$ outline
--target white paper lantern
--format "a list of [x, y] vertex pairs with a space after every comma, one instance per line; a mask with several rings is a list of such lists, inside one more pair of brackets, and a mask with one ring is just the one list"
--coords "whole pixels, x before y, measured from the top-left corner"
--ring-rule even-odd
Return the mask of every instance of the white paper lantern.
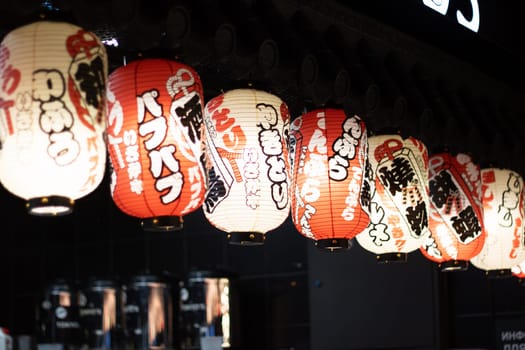
[[369, 137], [369, 160], [375, 182], [375, 191], [372, 195], [370, 214], [370, 225], [361, 233], [355, 237], [358, 244], [366, 250], [374, 253], [378, 262], [405, 261], [408, 253], [418, 250], [422, 243], [424, 238], [429, 235], [428, 222], [429, 209], [428, 182], [428, 154], [425, 145], [417, 139], [411, 137], [405, 138], [395, 134], [391, 135], [378, 135]]
[[0, 96], [1, 106], [0, 139], [2, 146], [0, 154], [0, 180], [8, 191], [28, 201], [28, 212], [37, 215], [58, 215], [71, 212], [74, 200], [90, 194], [100, 183], [104, 175], [106, 156], [104, 137], [105, 123], [105, 91], [107, 76], [107, 56], [104, 46], [94, 34], [69, 23], [41, 21], [18, 28], [7, 34], [0, 47]]
[[289, 164], [287, 142], [289, 123], [289, 114], [287, 106], [279, 97], [263, 91], [252, 89], [235, 89], [213, 98], [206, 104], [204, 112], [204, 135], [203, 140], [206, 150], [207, 191], [203, 206], [204, 213], [209, 222], [220, 230], [227, 232], [231, 244], [262, 244], [267, 232], [280, 226], [288, 216], [290, 211], [289, 190]]
[[524, 236], [525, 222], [523, 178], [517, 173], [509, 169], [487, 168], [481, 170], [482, 182], [482, 201], [484, 213], [484, 229], [487, 235], [481, 252], [470, 260], [473, 266], [485, 271], [488, 276], [511, 276], [511, 268], [525, 260], [525, 245]]

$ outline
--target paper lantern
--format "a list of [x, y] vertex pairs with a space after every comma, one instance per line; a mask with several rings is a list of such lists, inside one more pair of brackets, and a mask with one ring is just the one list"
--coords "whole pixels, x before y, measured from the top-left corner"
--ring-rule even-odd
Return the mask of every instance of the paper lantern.
[[120, 67], [110, 74], [108, 88], [108, 146], [112, 169], [111, 195], [118, 208], [128, 215], [142, 219], [143, 229], [149, 231], [170, 231], [182, 228], [183, 216], [196, 210], [202, 205], [205, 191], [204, 171], [201, 157], [202, 153], [201, 136], [203, 96], [202, 85], [198, 74], [190, 67], [175, 61], [149, 58], [133, 61], [124, 66]]
[[356, 236], [357, 243], [366, 250], [375, 254], [378, 262], [406, 261], [407, 254], [420, 248], [423, 238], [429, 234], [428, 223], [429, 208], [428, 185], [428, 156], [426, 146], [420, 141], [412, 137], [403, 138], [399, 135], [378, 135], [369, 137], [369, 158], [376, 189], [372, 194], [370, 216], [370, 224], [363, 232]]
[[107, 54], [101, 41], [92, 33], [72, 24], [60, 22], [41, 21], [20, 27], [7, 34], [0, 47], [0, 109], [2, 115], [0, 125], [0, 139], [2, 147], [0, 158], [0, 180], [7, 190], [27, 201], [28, 213], [36, 215], [63, 215], [72, 211], [75, 200], [92, 192], [100, 183], [104, 175], [106, 159], [106, 149], [104, 137], [105, 125], [105, 99], [107, 75]]
[[203, 208], [207, 220], [218, 229], [226, 232], [230, 243], [235, 244], [264, 244], [265, 233], [280, 226], [289, 215], [290, 204], [289, 199], [289, 166], [287, 142], [290, 115], [286, 104], [278, 97], [266, 92], [254, 89], [233, 89], [212, 99], [206, 104], [204, 112], [204, 121], [206, 156], [207, 190]]
[[313, 239], [318, 248], [331, 251], [350, 248], [350, 240], [370, 224], [367, 212], [370, 202], [370, 184], [367, 177], [367, 135], [365, 123], [357, 116], [347, 116], [343, 110], [335, 109], [319, 109], [304, 114], [293, 121], [290, 132], [290, 153], [292, 172], [292, 205], [291, 209], [292, 219], [298, 231], [307, 238]]
[[461, 270], [468, 268], [468, 262], [481, 251], [486, 236], [483, 230], [483, 210], [481, 202], [481, 176], [479, 166], [474, 163], [469, 155], [461, 153], [454, 156], [448, 153], [438, 153], [429, 158], [430, 177], [429, 181], [430, 199], [430, 214], [429, 219], [430, 235], [426, 237], [421, 248], [422, 254], [427, 258], [438, 263], [442, 271]]
[[481, 252], [470, 260], [474, 266], [484, 271], [490, 277], [511, 276], [511, 268], [525, 260], [524, 214], [524, 199], [523, 178], [517, 173], [509, 169], [487, 168], [481, 170], [482, 188], [482, 200], [484, 220], [484, 229], [487, 235]]

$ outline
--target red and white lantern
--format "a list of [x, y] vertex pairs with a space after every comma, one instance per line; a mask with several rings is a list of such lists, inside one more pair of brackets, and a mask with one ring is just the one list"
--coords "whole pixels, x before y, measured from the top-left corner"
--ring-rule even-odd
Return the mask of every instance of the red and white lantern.
[[304, 236], [313, 240], [318, 248], [331, 251], [350, 248], [350, 240], [370, 224], [367, 212], [370, 201], [370, 183], [367, 177], [368, 152], [367, 134], [365, 123], [357, 116], [347, 116], [342, 109], [319, 109], [304, 114], [293, 121], [290, 130], [290, 157], [292, 166], [291, 209], [292, 219], [298, 231]]
[[511, 268], [525, 260], [525, 239], [524, 235], [525, 223], [523, 178], [517, 173], [509, 169], [487, 168], [481, 170], [482, 186], [482, 200], [484, 220], [484, 229], [487, 235], [481, 252], [470, 260], [474, 266], [484, 271], [489, 276], [511, 276]]
[[267, 232], [280, 226], [289, 215], [290, 204], [289, 197], [289, 166], [287, 141], [290, 117], [287, 106], [278, 96], [255, 89], [233, 89], [210, 100], [206, 105], [204, 112], [204, 142], [206, 149], [207, 192], [203, 207], [206, 218], [212, 225], [228, 234], [229, 243], [246, 245], [263, 244]]
[[0, 95], [0, 180], [5, 188], [13, 194], [26, 200], [29, 213], [42, 216], [67, 214], [72, 211], [75, 200], [84, 197], [96, 189], [104, 177], [106, 160], [105, 129], [105, 100], [108, 69], [107, 56], [104, 46], [96, 35], [75, 25], [62, 22], [41, 21], [20, 27], [7, 34], [0, 45], [0, 74], [1, 78]]
[[421, 253], [428, 259], [438, 263], [443, 271], [467, 269], [469, 261], [480, 252], [485, 241], [485, 232], [483, 228], [483, 209], [481, 201], [481, 176], [479, 166], [474, 163], [469, 155], [461, 153], [454, 156], [448, 153], [441, 153], [431, 156], [429, 160], [430, 176], [429, 180], [430, 200], [430, 215], [429, 219], [430, 235], [425, 239], [421, 248]]
[[182, 228], [182, 216], [190, 213], [201, 207], [204, 198], [205, 188], [201, 138], [203, 95], [202, 85], [198, 74], [190, 67], [175, 61], [164, 59], [142, 59], [130, 63], [117, 69], [109, 76], [108, 95], [108, 146], [112, 169], [111, 195], [117, 207], [126, 214], [142, 219], [143, 229], [150, 231], [170, 231]]
[[356, 240], [360, 246], [376, 255], [376, 259], [380, 262], [399, 261], [406, 261], [407, 254], [419, 249], [425, 236], [429, 235], [428, 224], [429, 201], [428, 192], [428, 155], [426, 147], [422, 142], [412, 137], [404, 138], [397, 134], [373, 136], [369, 138], [369, 159], [376, 191], [372, 194], [370, 214], [370, 224], [363, 232], [356, 236]]

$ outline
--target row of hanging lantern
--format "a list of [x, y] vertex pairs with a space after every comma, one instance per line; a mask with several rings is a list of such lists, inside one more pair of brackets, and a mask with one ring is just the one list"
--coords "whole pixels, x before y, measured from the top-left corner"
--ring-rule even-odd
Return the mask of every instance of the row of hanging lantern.
[[438, 154], [430, 156], [421, 140], [396, 134], [368, 136], [365, 122], [357, 116], [346, 115], [342, 109], [319, 109], [305, 113], [292, 121], [285, 102], [270, 93], [254, 89], [238, 89], [225, 92], [204, 104], [202, 83], [197, 72], [187, 65], [167, 59], [140, 59], [118, 68], [108, 76], [107, 57], [103, 44], [94, 34], [68, 23], [42, 21], [17, 28], [6, 36], [0, 45], [0, 181], [6, 189], [27, 201], [29, 213], [37, 215], [59, 215], [71, 212], [74, 201], [92, 192], [104, 177], [107, 150], [110, 162], [112, 199], [118, 208], [128, 215], [140, 218], [145, 230], [173, 230], [182, 228], [182, 217], [200, 208], [209, 222], [227, 234], [231, 244], [263, 244], [266, 233], [280, 226], [290, 214], [297, 231], [316, 242], [319, 248], [331, 251], [349, 248], [353, 239], [363, 248], [375, 254], [379, 261], [405, 260], [408, 253], [418, 250], [445, 269], [461, 269], [468, 263], [491, 273], [502, 274], [525, 260], [523, 181], [520, 175], [508, 169], [480, 169], [467, 154]]

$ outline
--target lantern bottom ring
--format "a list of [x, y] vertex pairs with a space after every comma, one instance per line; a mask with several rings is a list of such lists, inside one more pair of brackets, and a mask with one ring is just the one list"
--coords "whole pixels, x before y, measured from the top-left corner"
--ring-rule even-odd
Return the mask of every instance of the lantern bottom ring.
[[500, 278], [507, 278], [512, 277], [512, 273], [511, 269], [496, 269], [492, 270], [489, 270], [485, 271], [485, 275], [489, 278], [495, 278], [493, 279]]
[[376, 259], [378, 263], [387, 263], [394, 262], [398, 263], [399, 262], [403, 263], [407, 261], [407, 253], [397, 252], [395, 253], [390, 253], [380, 254], [376, 255]]
[[260, 245], [264, 244], [265, 237], [263, 233], [257, 232], [230, 232], [227, 236], [229, 243], [235, 245]]
[[330, 238], [326, 239], [320, 239], [315, 242], [315, 246], [319, 249], [325, 251], [335, 252], [336, 251], [343, 251], [348, 250], [352, 247], [352, 243], [351, 240], [344, 238]]
[[462, 260], [450, 260], [438, 264], [438, 265], [442, 272], [460, 271], [464, 271], [468, 269], [469, 263], [468, 261]]
[[153, 217], [142, 220], [141, 225], [144, 231], [153, 232], [164, 232], [177, 231], [183, 229], [183, 220], [181, 216], [156, 216], [158, 217]]
[[66, 197], [60, 196], [45, 196], [43, 197], [38, 197], [32, 198], [27, 201], [26, 206], [29, 214], [37, 216], [60, 216], [67, 215], [73, 212], [74, 200]]

